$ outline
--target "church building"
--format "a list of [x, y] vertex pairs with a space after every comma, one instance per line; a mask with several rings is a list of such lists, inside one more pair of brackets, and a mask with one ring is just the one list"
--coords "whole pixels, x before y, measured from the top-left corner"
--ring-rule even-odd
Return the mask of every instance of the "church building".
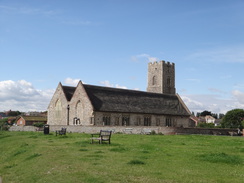
[[141, 91], [106, 87], [84, 84], [80, 80], [76, 87], [68, 86], [64, 86], [60, 82], [52, 98], [48, 107], [48, 125], [69, 125], [92, 126], [149, 126], [172, 127], [189, 127], [189, 118], [191, 113], [178, 94], [176, 94], [175, 83], [175, 64], [169, 62], [161, 61], [148, 64], [148, 82], [147, 91]]

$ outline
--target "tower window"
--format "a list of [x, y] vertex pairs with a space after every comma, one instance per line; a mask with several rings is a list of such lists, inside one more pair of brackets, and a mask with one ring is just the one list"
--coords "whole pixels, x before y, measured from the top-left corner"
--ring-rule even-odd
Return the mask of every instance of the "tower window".
[[156, 85], [156, 76], [153, 76], [152, 81], [152, 85]]

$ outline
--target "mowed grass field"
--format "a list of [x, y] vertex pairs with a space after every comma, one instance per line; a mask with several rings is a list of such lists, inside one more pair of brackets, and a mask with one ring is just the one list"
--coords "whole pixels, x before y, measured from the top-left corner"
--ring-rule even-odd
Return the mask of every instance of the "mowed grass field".
[[192, 135], [137, 135], [113, 134], [111, 145], [105, 144], [90, 144], [90, 134], [69, 133], [65, 136], [55, 136], [54, 132], [49, 135], [45, 135], [41, 132], [0, 132], [0, 177], [2, 177], [4, 183], [42, 183], [46, 182], [51, 183], [99, 183], [120, 182], [124, 183], [129, 182], [147, 182], [145, 183], [168, 182], [172, 183], [179, 182], [209, 183], [214, 182], [231, 182], [240, 183], [244, 181], [244, 137], [218, 136]]

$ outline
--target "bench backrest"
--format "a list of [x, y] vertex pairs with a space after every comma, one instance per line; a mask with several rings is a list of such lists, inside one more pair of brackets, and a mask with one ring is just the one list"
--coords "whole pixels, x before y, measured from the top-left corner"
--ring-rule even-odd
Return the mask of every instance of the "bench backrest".
[[112, 131], [106, 130], [100, 130], [100, 138], [102, 136], [106, 136], [110, 138], [111, 136]]

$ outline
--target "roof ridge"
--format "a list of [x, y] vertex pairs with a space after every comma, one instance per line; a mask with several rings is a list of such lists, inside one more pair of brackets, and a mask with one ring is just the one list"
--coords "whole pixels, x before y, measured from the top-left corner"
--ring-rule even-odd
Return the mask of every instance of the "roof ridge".
[[92, 85], [88, 84], [83, 84], [84, 87], [92, 87], [101, 89], [110, 90], [122, 91], [126, 91], [138, 93], [150, 94], [157, 95], [173, 96], [176, 96], [176, 94], [172, 94], [158, 93], [145, 91], [132, 89], [117, 88], [105, 86]]

